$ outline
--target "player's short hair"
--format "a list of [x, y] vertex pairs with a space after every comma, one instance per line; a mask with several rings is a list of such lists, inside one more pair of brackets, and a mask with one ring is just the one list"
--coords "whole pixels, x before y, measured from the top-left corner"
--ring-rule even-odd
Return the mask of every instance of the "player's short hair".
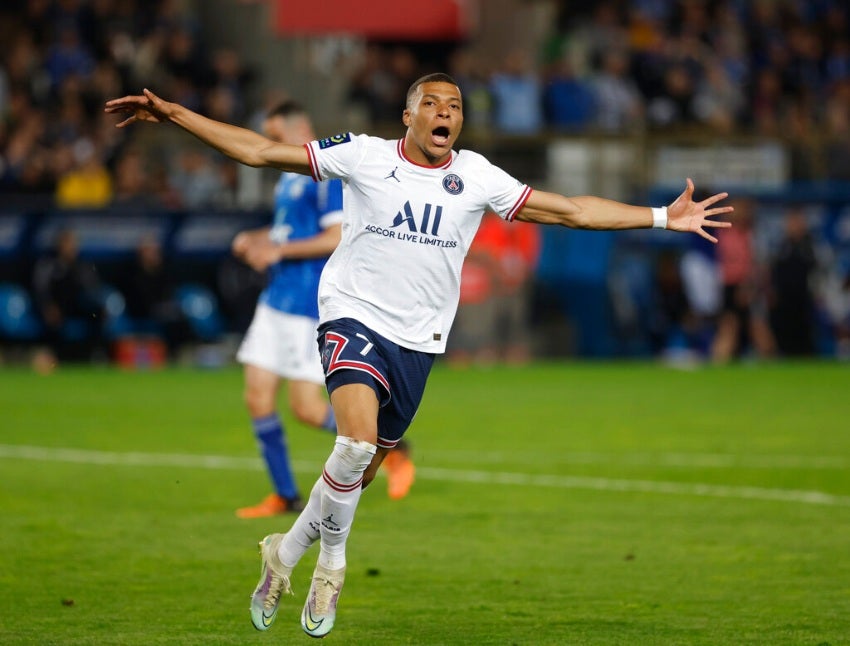
[[406, 107], [410, 108], [411, 100], [416, 91], [422, 84], [427, 83], [441, 82], [451, 84], [457, 86], [457, 82], [449, 75], [445, 73], [430, 73], [421, 77], [412, 83], [407, 92], [406, 99]]
[[285, 119], [294, 116], [302, 116], [308, 114], [304, 106], [296, 101], [292, 100], [286, 100], [271, 108], [266, 114], [266, 118], [268, 119], [279, 116]]

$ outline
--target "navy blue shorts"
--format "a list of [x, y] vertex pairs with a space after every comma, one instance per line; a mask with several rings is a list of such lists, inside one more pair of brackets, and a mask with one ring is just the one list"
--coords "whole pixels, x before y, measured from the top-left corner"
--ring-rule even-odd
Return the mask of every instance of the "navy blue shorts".
[[353, 319], [343, 318], [324, 323], [318, 327], [318, 341], [328, 394], [344, 384], [359, 383], [372, 387], [379, 400], [378, 427], [378, 447], [391, 448], [398, 443], [413, 420], [422, 398], [427, 379], [435, 358], [434, 354], [407, 349], [390, 341]]

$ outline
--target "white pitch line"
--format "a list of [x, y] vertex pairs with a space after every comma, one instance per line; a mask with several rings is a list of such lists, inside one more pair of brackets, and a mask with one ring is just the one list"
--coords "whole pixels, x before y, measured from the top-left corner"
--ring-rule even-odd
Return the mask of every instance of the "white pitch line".
[[[568, 452], [557, 455], [557, 460], [560, 464], [649, 466], [656, 467], [707, 468], [784, 469], [837, 470], [850, 468], [850, 459], [836, 455], [829, 456], [783, 455], [740, 455], [721, 453], [623, 452]], [[537, 460], [537, 455], [526, 452], [476, 451], [433, 451], [428, 454], [438, 459], [484, 462], [489, 463], [526, 461]]]
[[[835, 495], [817, 491], [662, 481], [537, 474], [450, 469], [419, 466], [417, 470], [417, 477], [422, 479], [453, 482], [607, 491], [667, 494], [799, 503], [826, 506], [850, 507], [850, 496]], [[260, 470], [264, 467], [259, 459], [224, 456], [99, 451], [93, 450], [0, 444], [0, 458], [87, 464], [154, 467], [177, 467], [222, 470]], [[294, 461], [293, 468], [300, 472], [316, 472], [320, 468], [317, 463]]]

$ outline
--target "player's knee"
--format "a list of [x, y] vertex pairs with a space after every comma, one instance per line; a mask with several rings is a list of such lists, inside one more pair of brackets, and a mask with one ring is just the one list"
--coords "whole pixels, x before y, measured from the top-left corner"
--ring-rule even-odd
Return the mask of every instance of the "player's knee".
[[269, 415], [275, 411], [275, 398], [273, 394], [266, 393], [262, 389], [254, 387], [246, 387], [243, 394], [243, 400], [250, 415], [255, 418]]

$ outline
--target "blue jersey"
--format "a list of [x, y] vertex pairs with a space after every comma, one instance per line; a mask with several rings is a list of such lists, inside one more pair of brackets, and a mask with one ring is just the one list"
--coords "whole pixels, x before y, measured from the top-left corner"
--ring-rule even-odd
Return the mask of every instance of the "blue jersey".
[[[342, 220], [342, 184], [340, 180], [315, 183], [309, 176], [283, 172], [275, 188], [275, 211], [270, 236], [273, 241], [279, 243], [313, 237]], [[320, 257], [301, 259], [285, 259], [269, 267], [269, 283], [258, 299], [261, 303], [285, 313], [318, 318], [317, 292], [321, 273], [328, 258]]]

